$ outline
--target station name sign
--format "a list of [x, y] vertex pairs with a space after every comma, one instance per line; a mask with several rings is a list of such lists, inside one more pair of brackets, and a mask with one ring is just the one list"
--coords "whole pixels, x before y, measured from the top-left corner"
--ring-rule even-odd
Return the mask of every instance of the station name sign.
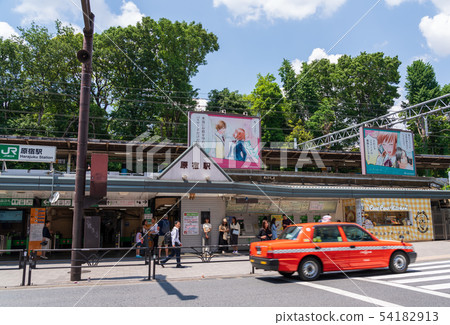
[[52, 163], [56, 161], [56, 147], [50, 146], [42, 146], [24, 145], [4, 144], [0, 144], [0, 161], [10, 161], [33, 162], [37, 162]]

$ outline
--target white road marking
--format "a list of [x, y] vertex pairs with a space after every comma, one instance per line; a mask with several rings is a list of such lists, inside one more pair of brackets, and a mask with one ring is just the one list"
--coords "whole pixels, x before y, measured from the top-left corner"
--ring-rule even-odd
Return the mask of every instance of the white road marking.
[[450, 265], [450, 262], [446, 260], [446, 261], [427, 262], [425, 263], [415, 263], [411, 264], [415, 267], [417, 266], [420, 267], [428, 265], [435, 265], [442, 264], [446, 264]]
[[450, 299], [450, 294], [434, 291], [422, 288], [410, 286], [405, 285], [393, 282], [391, 282], [376, 280], [372, 278], [354, 278], [352, 279], [356, 280], [375, 283], [390, 286], [399, 288], [407, 290], [414, 291], [431, 295], [433, 295], [445, 298]]
[[351, 292], [343, 290], [322, 285], [314, 283], [306, 282], [299, 282], [291, 281], [299, 285], [305, 286], [326, 291], [336, 294], [348, 297], [366, 302], [379, 306], [384, 307], [402, 307], [401, 305], [395, 304], [385, 301], [358, 294]]
[[402, 278], [427, 275], [441, 274], [450, 273], [450, 269], [445, 270], [430, 271], [410, 272], [399, 274], [392, 274], [376, 276], [370, 277], [370, 279], [375, 279], [373, 280], [381, 279], [385, 279]]
[[423, 266], [419, 267], [413, 266], [415, 267], [410, 267], [409, 270], [429, 270], [443, 268], [450, 267], [450, 263], [449, 265], [444, 265], [428, 266]]
[[425, 289], [430, 290], [438, 290], [449, 289], [450, 287], [450, 283], [438, 283], [440, 284], [429, 285], [423, 286], [421, 286], [419, 287]]
[[393, 282], [398, 283], [414, 283], [432, 281], [442, 280], [446, 280], [450, 279], [450, 275], [441, 275], [443, 276], [425, 277], [408, 279], [392, 280]]

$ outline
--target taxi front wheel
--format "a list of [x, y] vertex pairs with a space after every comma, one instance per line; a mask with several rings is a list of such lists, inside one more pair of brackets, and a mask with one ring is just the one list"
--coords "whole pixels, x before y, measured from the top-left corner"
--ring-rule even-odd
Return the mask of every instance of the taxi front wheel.
[[394, 252], [390, 259], [389, 268], [393, 273], [405, 273], [408, 267], [408, 260], [406, 254], [402, 252], [398, 251], [399, 252]]
[[321, 265], [319, 261], [315, 258], [311, 257], [305, 257], [301, 262], [299, 266], [298, 271], [300, 278], [305, 281], [311, 281], [315, 280], [320, 276], [321, 272]]

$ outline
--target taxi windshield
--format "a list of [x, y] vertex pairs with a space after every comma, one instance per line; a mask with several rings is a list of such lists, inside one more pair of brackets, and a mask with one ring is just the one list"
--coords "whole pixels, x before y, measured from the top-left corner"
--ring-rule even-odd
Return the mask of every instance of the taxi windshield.
[[278, 238], [279, 239], [296, 240], [302, 229], [302, 227], [300, 226], [290, 226], [285, 229]]

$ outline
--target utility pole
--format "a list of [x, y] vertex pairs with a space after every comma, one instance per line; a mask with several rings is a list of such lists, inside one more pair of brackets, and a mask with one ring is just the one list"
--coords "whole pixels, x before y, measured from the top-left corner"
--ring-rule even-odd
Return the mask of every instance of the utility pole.
[[[82, 64], [82, 69], [80, 95], [79, 118], [77, 146], [76, 172], [74, 206], [72, 237], [72, 249], [82, 249], [82, 223], [84, 215], [85, 188], [86, 180], [87, 154], [87, 146], [89, 123], [90, 95], [91, 84], [92, 62], [94, 23], [94, 15], [90, 9], [90, 0], [81, 0], [84, 22], [85, 26], [83, 30], [84, 35], [83, 40], [83, 49], [77, 52], [77, 58]], [[71, 266], [70, 281], [81, 281], [81, 259], [79, 251], [72, 251], [71, 256]]]

